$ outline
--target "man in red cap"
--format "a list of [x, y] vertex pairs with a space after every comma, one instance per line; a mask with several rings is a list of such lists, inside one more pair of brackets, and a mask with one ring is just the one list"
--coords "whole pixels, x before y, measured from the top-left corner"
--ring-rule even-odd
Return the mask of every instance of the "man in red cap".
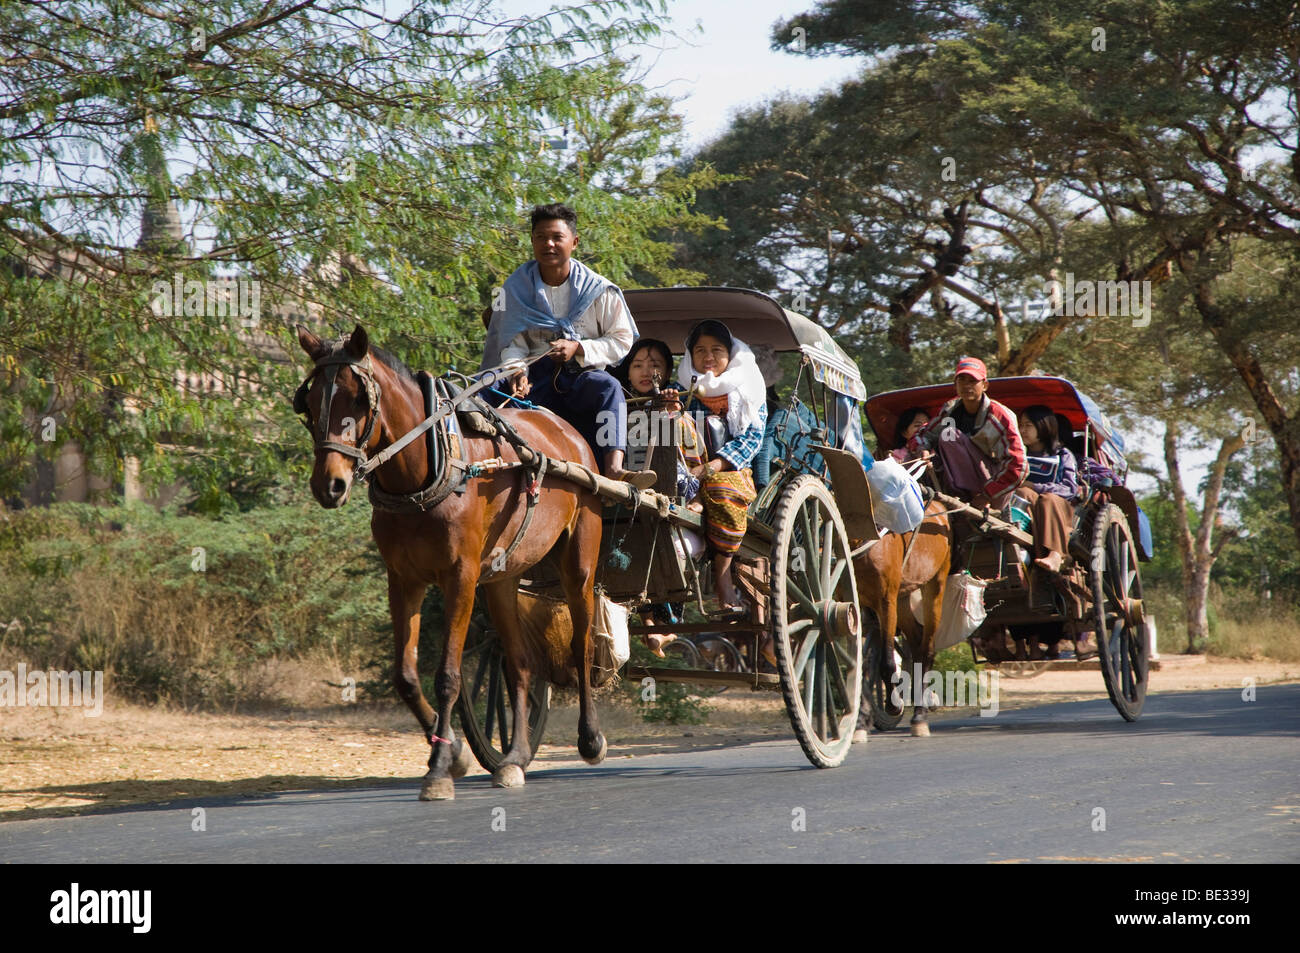
[[1023, 482], [1028, 472], [1025, 448], [1017, 426], [1016, 415], [1007, 407], [987, 396], [987, 369], [979, 358], [964, 356], [958, 360], [954, 373], [957, 397], [946, 404], [916, 439], [923, 447], [937, 451], [953, 486], [969, 495], [972, 506], [1000, 509], [1011, 492]]

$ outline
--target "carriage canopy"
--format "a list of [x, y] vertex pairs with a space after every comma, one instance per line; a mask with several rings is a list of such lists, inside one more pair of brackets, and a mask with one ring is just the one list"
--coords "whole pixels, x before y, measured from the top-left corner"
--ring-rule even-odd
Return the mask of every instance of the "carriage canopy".
[[626, 291], [625, 298], [642, 335], [662, 340], [676, 353], [683, 353], [686, 336], [696, 323], [707, 318], [717, 319], [727, 324], [745, 344], [767, 346], [778, 352], [800, 351], [809, 362], [815, 379], [837, 393], [858, 401], [866, 399], [866, 390], [856, 365], [823, 328], [803, 316], [784, 308], [768, 295], [747, 289], [720, 287], [684, 287]]
[[[1026, 376], [1006, 378], [989, 378], [987, 395], [1017, 412], [1035, 404], [1045, 404], [1057, 414], [1067, 418], [1075, 432], [1091, 431], [1091, 443], [1101, 447], [1111, 459], [1124, 466], [1124, 440], [1095, 402], [1079, 391], [1072, 382], [1062, 378], [1043, 376]], [[952, 382], [905, 389], [874, 395], [867, 400], [865, 408], [869, 422], [882, 446], [893, 439], [898, 417], [907, 409], [914, 406], [923, 407], [931, 417], [948, 401], [956, 397]]]

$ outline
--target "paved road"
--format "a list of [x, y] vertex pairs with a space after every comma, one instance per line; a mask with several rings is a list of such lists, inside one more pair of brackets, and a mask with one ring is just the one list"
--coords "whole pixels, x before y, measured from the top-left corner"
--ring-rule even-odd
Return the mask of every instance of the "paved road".
[[[459, 782], [456, 802], [418, 803], [418, 781], [339, 791], [205, 799], [119, 810], [94, 816], [0, 824], [0, 858], [5, 862], [241, 862], [598, 861], [677, 862], [747, 861], [960, 862], [1077, 860], [1082, 859], [1225, 862], [1300, 862], [1300, 685], [1262, 687], [1251, 704], [1232, 691], [1153, 695], [1139, 723], [1125, 725], [1106, 701], [1066, 703], [936, 724], [931, 739], [912, 739], [903, 731], [874, 736], [838, 770], [811, 769], [793, 740], [625, 759], [615, 754], [600, 768], [535, 770], [524, 790], [495, 791], [485, 777]], [[207, 832], [191, 831], [192, 807], [205, 808]]]

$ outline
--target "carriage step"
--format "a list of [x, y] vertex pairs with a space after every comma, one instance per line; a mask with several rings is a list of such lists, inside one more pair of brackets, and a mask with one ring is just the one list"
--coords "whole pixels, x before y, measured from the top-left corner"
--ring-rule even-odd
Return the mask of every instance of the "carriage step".
[[648, 677], [659, 681], [725, 686], [748, 687], [756, 691], [781, 691], [779, 675], [772, 674], [737, 672], [721, 672], [709, 670], [633, 666], [627, 666], [625, 679], [638, 681]]

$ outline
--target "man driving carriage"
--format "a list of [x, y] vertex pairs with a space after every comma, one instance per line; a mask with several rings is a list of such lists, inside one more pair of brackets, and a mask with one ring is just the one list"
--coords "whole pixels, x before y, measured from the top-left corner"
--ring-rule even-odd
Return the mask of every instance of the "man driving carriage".
[[921, 448], [937, 451], [953, 489], [967, 493], [972, 507], [1000, 509], [1015, 488], [1023, 482], [1028, 471], [1025, 449], [1013, 411], [987, 396], [987, 371], [984, 363], [975, 357], [962, 357], [955, 366], [954, 379], [957, 396], [946, 404], [914, 439]]
[[571, 257], [579, 242], [576, 212], [561, 203], [534, 207], [529, 220], [534, 259], [518, 267], [504, 283], [501, 310], [493, 310], [488, 329], [481, 370], [512, 360], [540, 359], [512, 379], [509, 393], [500, 400], [527, 399], [552, 411], [573, 425], [591, 446], [606, 475], [647, 489], [657, 478], [652, 471], [629, 471], [624, 468], [626, 444], [626, 405], [621, 386], [605, 369], [622, 361], [638, 334], [619, 287]]

